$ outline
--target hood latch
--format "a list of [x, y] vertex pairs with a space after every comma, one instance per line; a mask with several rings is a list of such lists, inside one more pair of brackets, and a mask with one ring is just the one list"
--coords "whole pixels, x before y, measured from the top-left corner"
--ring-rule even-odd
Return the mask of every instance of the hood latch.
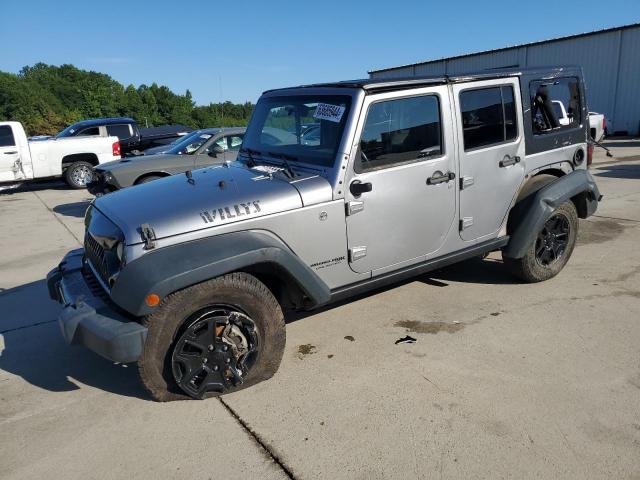
[[154, 231], [149, 224], [145, 223], [140, 226], [140, 233], [143, 240], [145, 244], [144, 249], [149, 250], [155, 248], [156, 244], [155, 242], [156, 236]]

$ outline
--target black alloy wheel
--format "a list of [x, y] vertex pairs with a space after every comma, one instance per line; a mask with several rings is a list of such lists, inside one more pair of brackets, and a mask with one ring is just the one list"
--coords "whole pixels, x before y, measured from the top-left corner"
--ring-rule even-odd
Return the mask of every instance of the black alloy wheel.
[[570, 231], [570, 223], [568, 218], [560, 213], [555, 213], [547, 221], [540, 232], [536, 240], [535, 249], [535, 257], [537, 262], [546, 267], [558, 261], [564, 254], [567, 248]]
[[260, 345], [260, 336], [255, 323], [250, 317], [232, 306], [215, 305], [203, 309], [193, 314], [182, 324], [186, 326], [179, 332], [172, 351], [171, 365], [173, 376], [180, 389], [192, 398], [201, 399], [209, 392], [222, 393], [243, 383], [250, 370], [256, 363]]

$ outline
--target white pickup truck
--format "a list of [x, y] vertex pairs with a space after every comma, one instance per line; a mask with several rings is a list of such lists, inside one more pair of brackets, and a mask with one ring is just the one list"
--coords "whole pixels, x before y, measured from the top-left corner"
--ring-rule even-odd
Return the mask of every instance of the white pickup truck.
[[[594, 112], [589, 112], [589, 131], [591, 136], [595, 141], [600, 142], [604, 137], [606, 125], [605, 115]], [[562, 101], [558, 100], [552, 100], [552, 102], [555, 113], [560, 125], [570, 125], [571, 120]]]
[[16, 183], [33, 179], [49, 177], [63, 176], [66, 182], [73, 188], [84, 188], [91, 179], [93, 167], [99, 164], [120, 159], [120, 146], [118, 137], [104, 137], [96, 136], [57, 138], [35, 141], [29, 141], [21, 122], [0, 122], [0, 184]]

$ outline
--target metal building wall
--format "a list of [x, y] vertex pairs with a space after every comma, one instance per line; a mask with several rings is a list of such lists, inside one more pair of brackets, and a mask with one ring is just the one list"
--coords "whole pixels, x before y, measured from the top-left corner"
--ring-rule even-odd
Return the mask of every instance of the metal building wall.
[[626, 30], [621, 32], [621, 43], [619, 67], [616, 89], [615, 102], [615, 108], [612, 115], [615, 120], [615, 126], [617, 130], [626, 130], [634, 134], [638, 134], [640, 129], [640, 28]]
[[453, 74], [494, 68], [560, 65], [579, 65], [583, 67], [587, 89], [588, 109], [606, 114], [609, 132], [624, 131], [637, 136], [640, 132], [640, 26], [631, 26], [579, 36], [520, 46], [497, 51], [493, 51], [371, 72], [371, 78], [390, 78], [404, 76]]

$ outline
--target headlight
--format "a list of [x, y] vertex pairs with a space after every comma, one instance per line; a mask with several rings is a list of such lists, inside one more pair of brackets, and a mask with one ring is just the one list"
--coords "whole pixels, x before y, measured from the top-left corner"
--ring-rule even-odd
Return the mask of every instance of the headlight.
[[109, 182], [113, 180], [113, 177], [111, 173], [109, 172], [104, 172], [103, 177], [106, 182]]
[[124, 244], [123, 242], [119, 242], [116, 247], [116, 254], [118, 258], [121, 263], [124, 263]]

